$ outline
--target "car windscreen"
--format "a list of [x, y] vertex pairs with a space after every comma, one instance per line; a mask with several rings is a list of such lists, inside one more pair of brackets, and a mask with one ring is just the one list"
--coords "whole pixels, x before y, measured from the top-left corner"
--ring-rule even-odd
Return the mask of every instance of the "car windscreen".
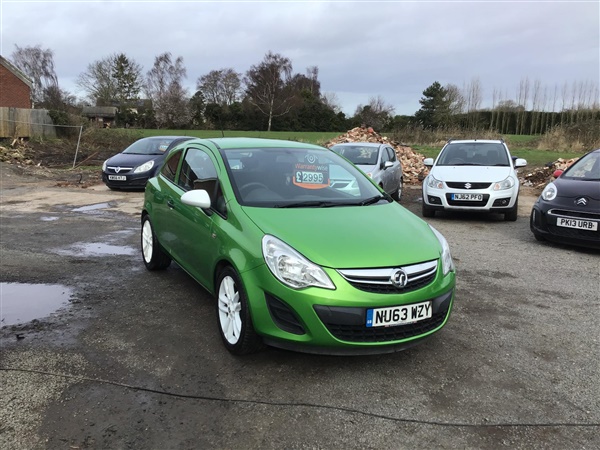
[[335, 153], [326, 149], [302, 148], [256, 148], [252, 149], [221, 149], [225, 161], [228, 174], [237, 199], [241, 205], [275, 208], [314, 207], [328, 207], [372, 204], [381, 201], [389, 201], [388, 197], [380, 192], [376, 186], [358, 169]]
[[481, 166], [511, 166], [508, 154], [503, 144], [497, 143], [473, 142], [475, 143], [450, 143], [445, 146], [440, 155], [436, 164], [439, 166], [466, 166], [470, 165]]
[[123, 151], [123, 153], [130, 154], [153, 155], [161, 155], [165, 153], [171, 143], [175, 139], [155, 138], [145, 138], [137, 141], [132, 144]]
[[596, 151], [582, 157], [565, 170], [565, 171], [561, 178], [568, 178], [593, 181], [600, 181], [600, 152]]
[[373, 165], [377, 164], [379, 153], [379, 147], [357, 146], [340, 145], [331, 147], [332, 150], [350, 160], [353, 164], [360, 165]]

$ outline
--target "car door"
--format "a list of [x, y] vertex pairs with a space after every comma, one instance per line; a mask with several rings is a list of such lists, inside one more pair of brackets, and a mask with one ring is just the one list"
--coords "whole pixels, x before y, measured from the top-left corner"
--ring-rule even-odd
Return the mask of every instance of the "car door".
[[380, 151], [380, 161], [379, 166], [382, 174], [381, 177], [383, 188], [387, 193], [391, 193], [394, 189], [393, 180], [393, 174], [391, 169], [385, 167], [386, 162], [390, 161], [391, 156], [388, 150], [388, 147], [382, 147]]
[[390, 173], [391, 183], [390, 192], [395, 192], [398, 187], [400, 183], [400, 180], [402, 176], [402, 171], [401, 164], [397, 157], [394, 149], [390, 146], [386, 147], [389, 158], [389, 160], [393, 163], [393, 167], [389, 168], [388, 170]]

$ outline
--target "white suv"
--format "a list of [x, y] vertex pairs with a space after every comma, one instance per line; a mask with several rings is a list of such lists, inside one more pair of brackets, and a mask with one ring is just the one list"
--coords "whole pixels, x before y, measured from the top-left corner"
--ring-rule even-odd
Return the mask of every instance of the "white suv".
[[505, 220], [517, 221], [518, 197], [520, 185], [516, 169], [527, 165], [526, 160], [512, 157], [507, 146], [503, 140], [476, 140], [449, 140], [434, 162], [433, 158], [424, 159], [424, 164], [430, 168], [429, 174], [423, 181], [423, 199], [422, 212], [424, 217], [433, 217], [436, 211], [446, 210], [491, 212], [504, 214]]

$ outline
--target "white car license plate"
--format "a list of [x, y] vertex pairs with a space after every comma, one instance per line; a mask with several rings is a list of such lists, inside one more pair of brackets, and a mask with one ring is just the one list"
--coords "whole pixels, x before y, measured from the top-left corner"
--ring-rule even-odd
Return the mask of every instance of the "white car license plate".
[[412, 323], [427, 319], [432, 317], [432, 303], [431, 305], [431, 301], [408, 305], [373, 309], [367, 309], [366, 327], [394, 326], [403, 324]]
[[483, 199], [483, 194], [479, 194], [467, 193], [463, 194], [461, 193], [457, 193], [455, 194], [451, 194], [451, 196], [452, 200], [465, 201], [482, 201]]
[[126, 176], [122, 175], [108, 175], [108, 179], [114, 181], [126, 181]]
[[557, 226], [571, 228], [579, 229], [583, 230], [596, 231], [598, 230], [598, 222], [577, 219], [573, 219], [561, 217], [557, 217]]

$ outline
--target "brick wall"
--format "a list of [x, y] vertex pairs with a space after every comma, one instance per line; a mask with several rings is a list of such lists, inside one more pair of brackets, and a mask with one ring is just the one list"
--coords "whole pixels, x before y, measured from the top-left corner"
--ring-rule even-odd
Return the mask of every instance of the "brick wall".
[[30, 91], [29, 86], [22, 81], [4, 66], [0, 64], [0, 107], [8, 107], [23, 108], [27, 109], [31, 108]]

